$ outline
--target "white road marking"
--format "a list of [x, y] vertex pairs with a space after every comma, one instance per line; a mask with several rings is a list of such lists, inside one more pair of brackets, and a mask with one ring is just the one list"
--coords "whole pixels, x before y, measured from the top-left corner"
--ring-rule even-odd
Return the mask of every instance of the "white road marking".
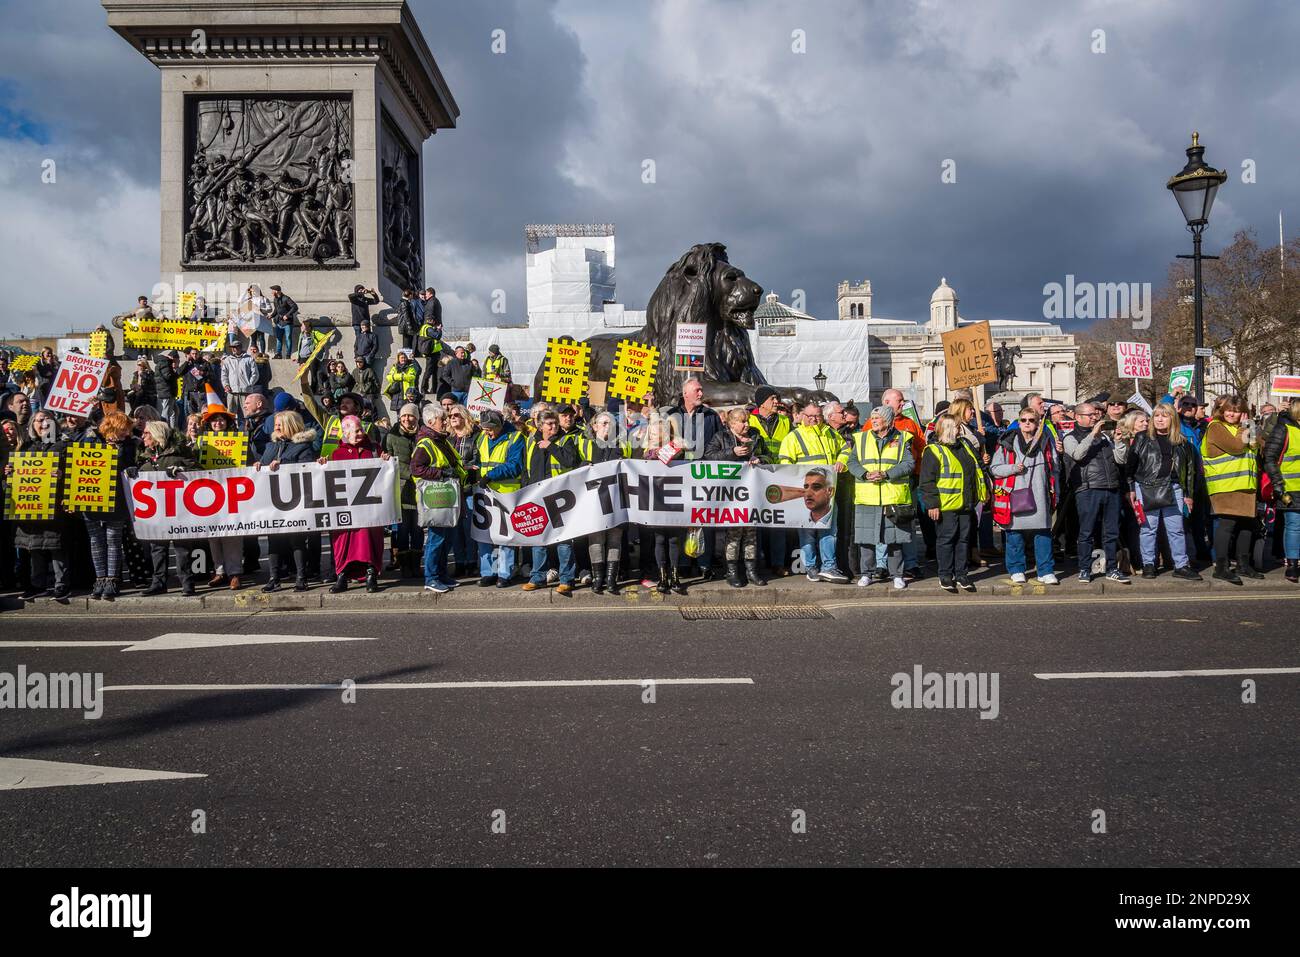
[[119, 783], [206, 777], [206, 775], [165, 771], [101, 766], [17, 758], [0, 758], [0, 790], [9, 790], [51, 787]]
[[184, 650], [235, 646], [319, 642], [364, 641], [374, 640], [373, 636], [359, 637], [331, 637], [306, 635], [187, 633], [167, 633], [150, 639], [110, 641], [63, 641], [59, 640], [41, 641], [0, 641], [0, 648], [107, 647], [119, 647], [125, 652], [168, 650]]
[[1130, 678], [1165, 678], [1215, 676], [1277, 674], [1300, 674], [1300, 667], [1276, 668], [1203, 669], [1170, 671], [1144, 671], [1057, 673], [1036, 673], [1034, 677], [1045, 680], [1064, 679]]
[[[358, 690], [434, 690], [593, 687], [623, 686], [642, 687], [648, 683], [659, 685], [753, 685], [753, 678], [621, 678], [617, 679], [575, 679], [421, 682], [387, 683], [358, 683], [353, 686]], [[323, 684], [195, 684], [123, 685], [105, 686], [102, 690], [107, 692], [170, 691], [340, 691], [345, 687], [340, 683]]]

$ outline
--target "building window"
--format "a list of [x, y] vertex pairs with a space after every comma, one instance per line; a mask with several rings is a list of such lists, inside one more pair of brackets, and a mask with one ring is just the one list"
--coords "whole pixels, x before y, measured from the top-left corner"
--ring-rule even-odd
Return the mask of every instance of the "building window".
[[1038, 370], [1034, 369], [1029, 371], [1029, 385], [1031, 390], [1032, 390], [1038, 387]]
[[881, 376], [882, 388], [888, 389], [892, 387], [891, 378], [891, 370], [887, 369], [881, 369]]
[[918, 382], [919, 378], [919, 369], [911, 369], [909, 381], [912, 383]]

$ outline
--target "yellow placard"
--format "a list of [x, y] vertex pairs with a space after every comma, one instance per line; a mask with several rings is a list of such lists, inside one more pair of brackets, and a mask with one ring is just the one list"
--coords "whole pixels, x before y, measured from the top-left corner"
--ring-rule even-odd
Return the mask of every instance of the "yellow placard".
[[88, 355], [93, 358], [107, 358], [107, 331], [99, 330], [91, 333], [89, 338]]
[[197, 292], [179, 292], [176, 301], [175, 313], [179, 318], [188, 319], [194, 315], [196, 309], [198, 296]]
[[659, 359], [659, 349], [634, 340], [619, 340], [608, 386], [608, 395], [630, 401], [642, 402], [652, 392]]
[[65, 458], [66, 477], [63, 500], [65, 509], [72, 512], [111, 512], [115, 506], [118, 476], [117, 469], [118, 450], [106, 445], [83, 443], [74, 443], [68, 446]]
[[242, 433], [222, 432], [220, 433], [206, 433], [199, 436], [195, 442], [198, 453], [199, 464], [202, 469], [243, 468], [247, 463], [248, 437]]
[[9, 365], [10, 371], [14, 373], [26, 371], [33, 369], [39, 360], [39, 356], [35, 355], [21, 355], [13, 358]]
[[575, 403], [586, 394], [590, 362], [590, 345], [565, 338], [548, 340], [542, 386], [542, 398], [546, 401], [564, 403]]
[[327, 348], [333, 338], [333, 331], [326, 333], [319, 333], [313, 332], [312, 334], [319, 337], [317, 344], [306, 360], [300, 364], [295, 377], [301, 379], [322, 351]]
[[9, 460], [14, 470], [5, 483], [5, 496], [4, 515], [7, 520], [31, 520], [52, 519], [55, 514], [55, 499], [57, 483], [54, 473], [57, 463], [57, 454], [53, 452], [18, 453]]
[[223, 325], [201, 322], [162, 319], [128, 320], [123, 321], [125, 342], [135, 348], [184, 350], [192, 347], [204, 351], [221, 350], [227, 330]]

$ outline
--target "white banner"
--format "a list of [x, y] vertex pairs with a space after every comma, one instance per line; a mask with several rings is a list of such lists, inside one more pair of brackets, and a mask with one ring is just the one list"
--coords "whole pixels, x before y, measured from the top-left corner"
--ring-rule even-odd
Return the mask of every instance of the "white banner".
[[56, 373], [54, 383], [44, 405], [44, 409], [85, 418], [94, 406], [99, 391], [109, 366], [109, 360], [70, 352], [63, 359]]
[[477, 413], [488, 411], [504, 412], [508, 387], [506, 383], [479, 378], [472, 378], [466, 406], [469, 411]]
[[828, 527], [834, 496], [834, 471], [828, 467], [782, 466], [754, 466], [712, 461], [676, 462], [668, 466], [656, 461], [617, 460], [580, 468], [509, 494], [477, 488], [472, 491], [472, 537], [477, 541], [506, 545], [544, 546], [570, 540], [630, 522], [646, 526], [728, 528], [754, 526], [794, 529]]
[[141, 472], [135, 480], [125, 477], [136, 537], [156, 541], [271, 534], [342, 531], [395, 524], [400, 518], [397, 460], [366, 459], [283, 465], [276, 470], [243, 468], [187, 472], [172, 480], [160, 472]]

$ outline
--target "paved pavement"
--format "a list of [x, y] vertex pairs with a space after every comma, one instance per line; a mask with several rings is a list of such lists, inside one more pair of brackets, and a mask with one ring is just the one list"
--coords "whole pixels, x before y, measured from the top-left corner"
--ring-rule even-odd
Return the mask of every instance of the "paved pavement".
[[[1043, 595], [997, 593], [990, 578], [978, 595], [947, 596], [929, 582], [897, 598], [882, 590], [791, 582], [761, 590], [703, 586], [684, 599], [574, 597], [464, 587], [442, 599], [401, 588], [262, 607], [251, 592], [198, 599], [139, 600], [0, 615], [0, 673], [102, 672], [104, 715], [87, 721], [79, 710], [0, 710], [0, 845], [13, 865], [532, 865], [536, 864], [1295, 865], [1300, 862], [1296, 737], [1300, 708], [1299, 590], [1275, 579], [1241, 589], [1142, 581], [1121, 593], [1068, 583]], [[920, 672], [997, 674], [996, 718], [982, 719], [979, 707], [896, 709], [896, 689]], [[107, 768], [197, 776], [123, 780]]]

